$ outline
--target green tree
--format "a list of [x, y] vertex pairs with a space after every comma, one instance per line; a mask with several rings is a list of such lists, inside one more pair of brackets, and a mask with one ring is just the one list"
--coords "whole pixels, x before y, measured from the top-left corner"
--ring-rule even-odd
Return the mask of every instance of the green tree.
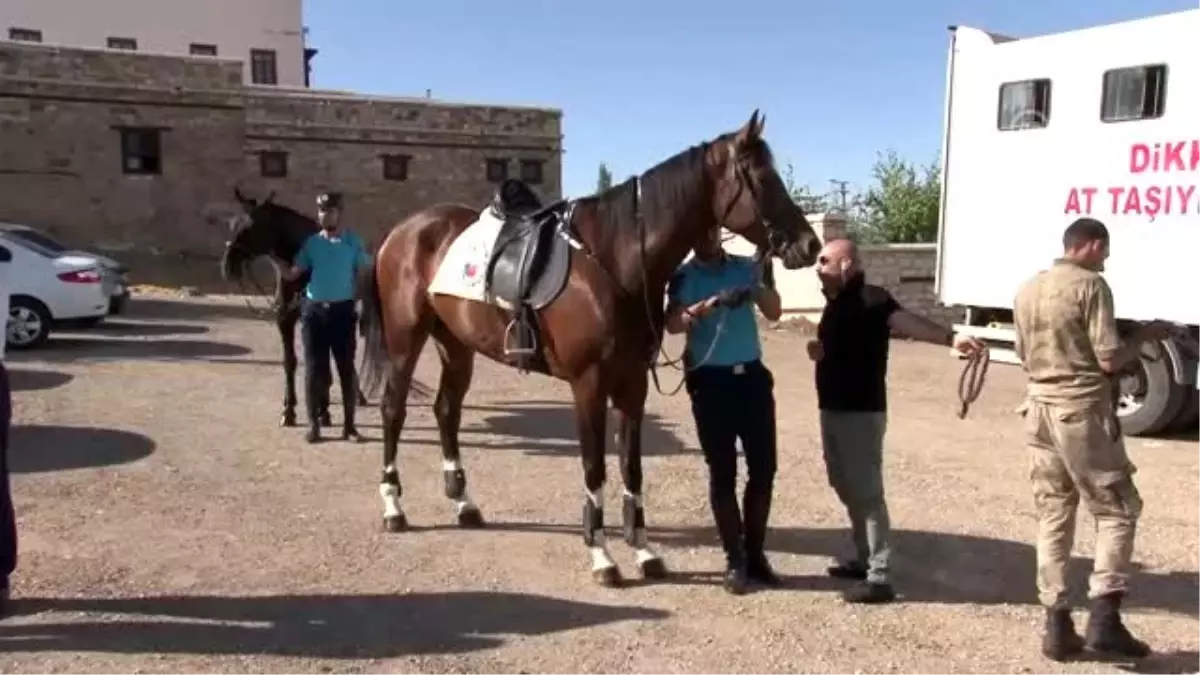
[[785, 167], [782, 177], [785, 186], [792, 198], [806, 214], [819, 213], [824, 213], [830, 210], [830, 204], [826, 196], [814, 193], [809, 186], [802, 184], [796, 184], [794, 177], [794, 168], [790, 162]]
[[601, 192], [612, 187], [613, 184], [612, 175], [606, 164], [602, 161], [599, 166], [597, 185], [597, 192]]
[[936, 241], [938, 225], [941, 183], [940, 168], [936, 161], [925, 167], [919, 167], [900, 158], [895, 151], [889, 150], [879, 156], [872, 170], [874, 182], [865, 193], [856, 196], [851, 212], [855, 237], [863, 242], [915, 243]]

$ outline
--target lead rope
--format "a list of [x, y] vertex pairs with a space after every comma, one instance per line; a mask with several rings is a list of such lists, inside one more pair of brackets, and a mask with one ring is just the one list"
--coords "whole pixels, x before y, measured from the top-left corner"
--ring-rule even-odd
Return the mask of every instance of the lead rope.
[[977, 400], [986, 381], [986, 375], [990, 361], [990, 350], [985, 347], [981, 350], [968, 356], [958, 382], [958, 395], [961, 406], [957, 415], [959, 419], [965, 419], [969, 411], [969, 406]]

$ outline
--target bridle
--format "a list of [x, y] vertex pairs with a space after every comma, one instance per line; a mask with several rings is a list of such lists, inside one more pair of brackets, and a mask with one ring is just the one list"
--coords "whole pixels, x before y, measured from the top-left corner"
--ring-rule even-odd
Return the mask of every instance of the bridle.
[[[671, 360], [663, 345], [663, 331], [654, 331], [659, 338], [653, 350], [658, 353], [650, 355], [648, 366], [654, 386], [660, 395], [675, 396], [686, 383], [686, 374], [708, 363], [724, 330], [730, 314], [729, 308], [721, 308], [722, 314], [706, 353], [697, 363], [691, 364], [684, 363], [687, 352], [686, 344], [679, 357]], [[765, 265], [771, 264], [770, 253], [780, 254], [788, 243], [788, 236], [773, 224], [762, 212], [758, 191], [746, 165], [747, 159], [745, 155], [734, 152], [732, 169], [737, 187], [733, 198], [727, 202], [725, 209], [716, 226], [718, 230], [724, 228], [733, 210], [739, 203], [744, 191], [749, 192], [756, 220], [762, 223], [767, 233], [767, 249], [754, 257], [757, 275], [761, 279]], [[643, 296], [648, 320], [653, 330], [654, 326], [649, 286], [645, 226], [640, 209], [637, 209], [637, 218], [639, 225]], [[663, 391], [656, 371], [661, 366], [685, 371], [677, 386], [668, 393]], [[660, 355], [666, 361], [657, 361]]]
[[[253, 286], [256, 293], [243, 292], [243, 301], [252, 315], [262, 319], [269, 320], [277, 318], [284, 307], [283, 303], [282, 280], [276, 279], [277, 287], [275, 293], [269, 293], [253, 274], [249, 264], [257, 256], [242, 243], [238, 241], [236, 233], [233, 238], [226, 242], [226, 258], [233, 252], [239, 256], [240, 268], [236, 284], [241, 291], [247, 291], [247, 280]], [[267, 300], [265, 310], [255, 306], [249, 299], [255, 295]], [[253, 215], [247, 212], [253, 226]]]

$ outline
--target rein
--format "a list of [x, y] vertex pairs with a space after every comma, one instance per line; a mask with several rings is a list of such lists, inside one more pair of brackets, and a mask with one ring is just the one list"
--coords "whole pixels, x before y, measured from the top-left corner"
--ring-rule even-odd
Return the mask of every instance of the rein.
[[960, 408], [957, 415], [959, 419], [965, 419], [969, 411], [969, 406], [978, 399], [986, 381], [986, 375], [990, 361], [990, 351], [986, 347], [982, 350], [969, 356], [960, 376], [958, 384], [958, 395], [960, 403]]

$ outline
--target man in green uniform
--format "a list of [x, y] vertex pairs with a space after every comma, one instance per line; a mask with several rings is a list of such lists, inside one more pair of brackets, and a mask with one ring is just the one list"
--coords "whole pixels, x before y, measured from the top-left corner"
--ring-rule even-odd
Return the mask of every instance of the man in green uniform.
[[[1014, 304], [1017, 354], [1028, 377], [1027, 399], [1021, 408], [1030, 455], [1030, 473], [1039, 524], [1036, 550], [1038, 595], [1047, 612], [1042, 651], [1047, 657], [1061, 661], [1087, 647], [1130, 657], [1148, 656], [1150, 647], [1131, 635], [1120, 619], [1121, 598], [1126, 594], [1136, 527], [1143, 503], [1131, 477], [1136, 470], [1127, 456], [1115, 412], [1112, 377], [1136, 357], [1141, 343], [1166, 335], [1171, 325], [1159, 321], [1145, 325], [1121, 346], [1115, 320], [1111, 290], [1101, 273], [1110, 250], [1107, 228], [1097, 220], [1083, 217], [1070, 225], [1063, 234], [1064, 256], [1020, 286]], [[1090, 615], [1084, 640], [1075, 631], [1068, 604], [1065, 574], [1074, 539], [1077, 508], [1081, 498], [1097, 523], [1094, 570], [1089, 580]]]

